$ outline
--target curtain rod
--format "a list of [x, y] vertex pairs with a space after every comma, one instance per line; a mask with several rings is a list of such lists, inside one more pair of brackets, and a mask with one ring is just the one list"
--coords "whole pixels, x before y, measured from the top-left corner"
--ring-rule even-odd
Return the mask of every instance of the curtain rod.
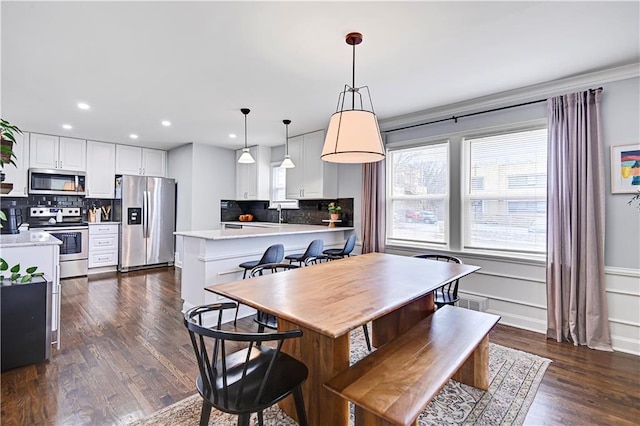
[[[417, 124], [381, 131], [384, 133], [388, 133], [423, 126], [443, 122], [452, 120], [457, 124], [458, 119], [504, 110], [539, 103], [548, 101], [546, 99], [540, 99], [536, 100], [513, 105], [496, 108], [491, 109], [477, 112], [454, 116], [449, 117], [424, 123]], [[602, 90], [602, 87], [595, 89], [589, 89], [589, 91], [593, 91]]]

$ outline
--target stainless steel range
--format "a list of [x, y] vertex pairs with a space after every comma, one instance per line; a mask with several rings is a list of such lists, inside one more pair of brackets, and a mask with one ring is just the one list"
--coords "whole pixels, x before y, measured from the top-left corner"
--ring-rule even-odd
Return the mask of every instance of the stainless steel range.
[[46, 231], [63, 242], [60, 248], [60, 277], [63, 278], [86, 275], [88, 271], [88, 224], [82, 219], [82, 212], [80, 207], [52, 207], [36, 206], [29, 208], [29, 218], [28, 222], [31, 229], [37, 229]]

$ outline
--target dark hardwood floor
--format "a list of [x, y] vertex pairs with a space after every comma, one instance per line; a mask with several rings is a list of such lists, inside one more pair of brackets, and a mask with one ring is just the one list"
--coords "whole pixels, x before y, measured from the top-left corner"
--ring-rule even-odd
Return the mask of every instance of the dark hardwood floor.
[[[187, 333], [182, 325], [180, 290], [180, 271], [171, 267], [123, 274], [103, 274], [97, 277], [62, 280], [62, 350], [55, 352], [49, 362], [3, 372], [1, 378], [1, 425], [96, 425], [123, 424], [147, 416], [157, 410], [195, 393], [194, 381], [197, 369]], [[525, 422], [531, 425], [553, 424], [582, 425], [638, 425], [640, 421], [640, 357], [619, 353], [606, 353], [547, 340], [540, 334], [498, 325], [489, 338], [492, 342], [537, 354], [553, 360], [546, 374]], [[238, 323], [244, 329], [255, 329], [251, 320], [245, 319]]]

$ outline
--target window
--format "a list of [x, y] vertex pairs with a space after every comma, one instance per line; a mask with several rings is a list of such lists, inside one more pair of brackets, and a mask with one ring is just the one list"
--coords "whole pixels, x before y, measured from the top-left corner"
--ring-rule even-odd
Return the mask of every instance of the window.
[[271, 193], [270, 208], [277, 208], [279, 204], [281, 208], [288, 209], [293, 209], [298, 208], [298, 200], [286, 200], [286, 168], [280, 167], [280, 162], [271, 164]]
[[418, 242], [444, 245], [448, 243], [447, 227], [448, 223], [449, 187], [448, 141], [426, 146], [390, 150], [387, 161], [389, 166], [388, 193], [389, 201], [387, 215], [388, 220], [387, 231], [387, 236], [389, 240]]
[[535, 129], [504, 134], [464, 139], [464, 147], [465, 159], [463, 167], [464, 178], [463, 183], [463, 248], [515, 252], [544, 253], [546, 249], [546, 179], [547, 157], [547, 129]]

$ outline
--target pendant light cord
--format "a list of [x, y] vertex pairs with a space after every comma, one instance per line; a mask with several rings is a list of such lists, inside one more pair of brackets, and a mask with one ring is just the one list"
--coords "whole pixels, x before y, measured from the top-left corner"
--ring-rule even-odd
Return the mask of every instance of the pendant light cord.
[[244, 121], [245, 133], [245, 149], [247, 149], [247, 114], [244, 114]]
[[355, 88], [356, 90], [355, 81], [355, 74], [356, 54], [356, 44], [354, 43], [352, 47], [353, 47], [352, 60], [352, 85], [353, 83], [352, 90], [352, 110], [355, 110]]

